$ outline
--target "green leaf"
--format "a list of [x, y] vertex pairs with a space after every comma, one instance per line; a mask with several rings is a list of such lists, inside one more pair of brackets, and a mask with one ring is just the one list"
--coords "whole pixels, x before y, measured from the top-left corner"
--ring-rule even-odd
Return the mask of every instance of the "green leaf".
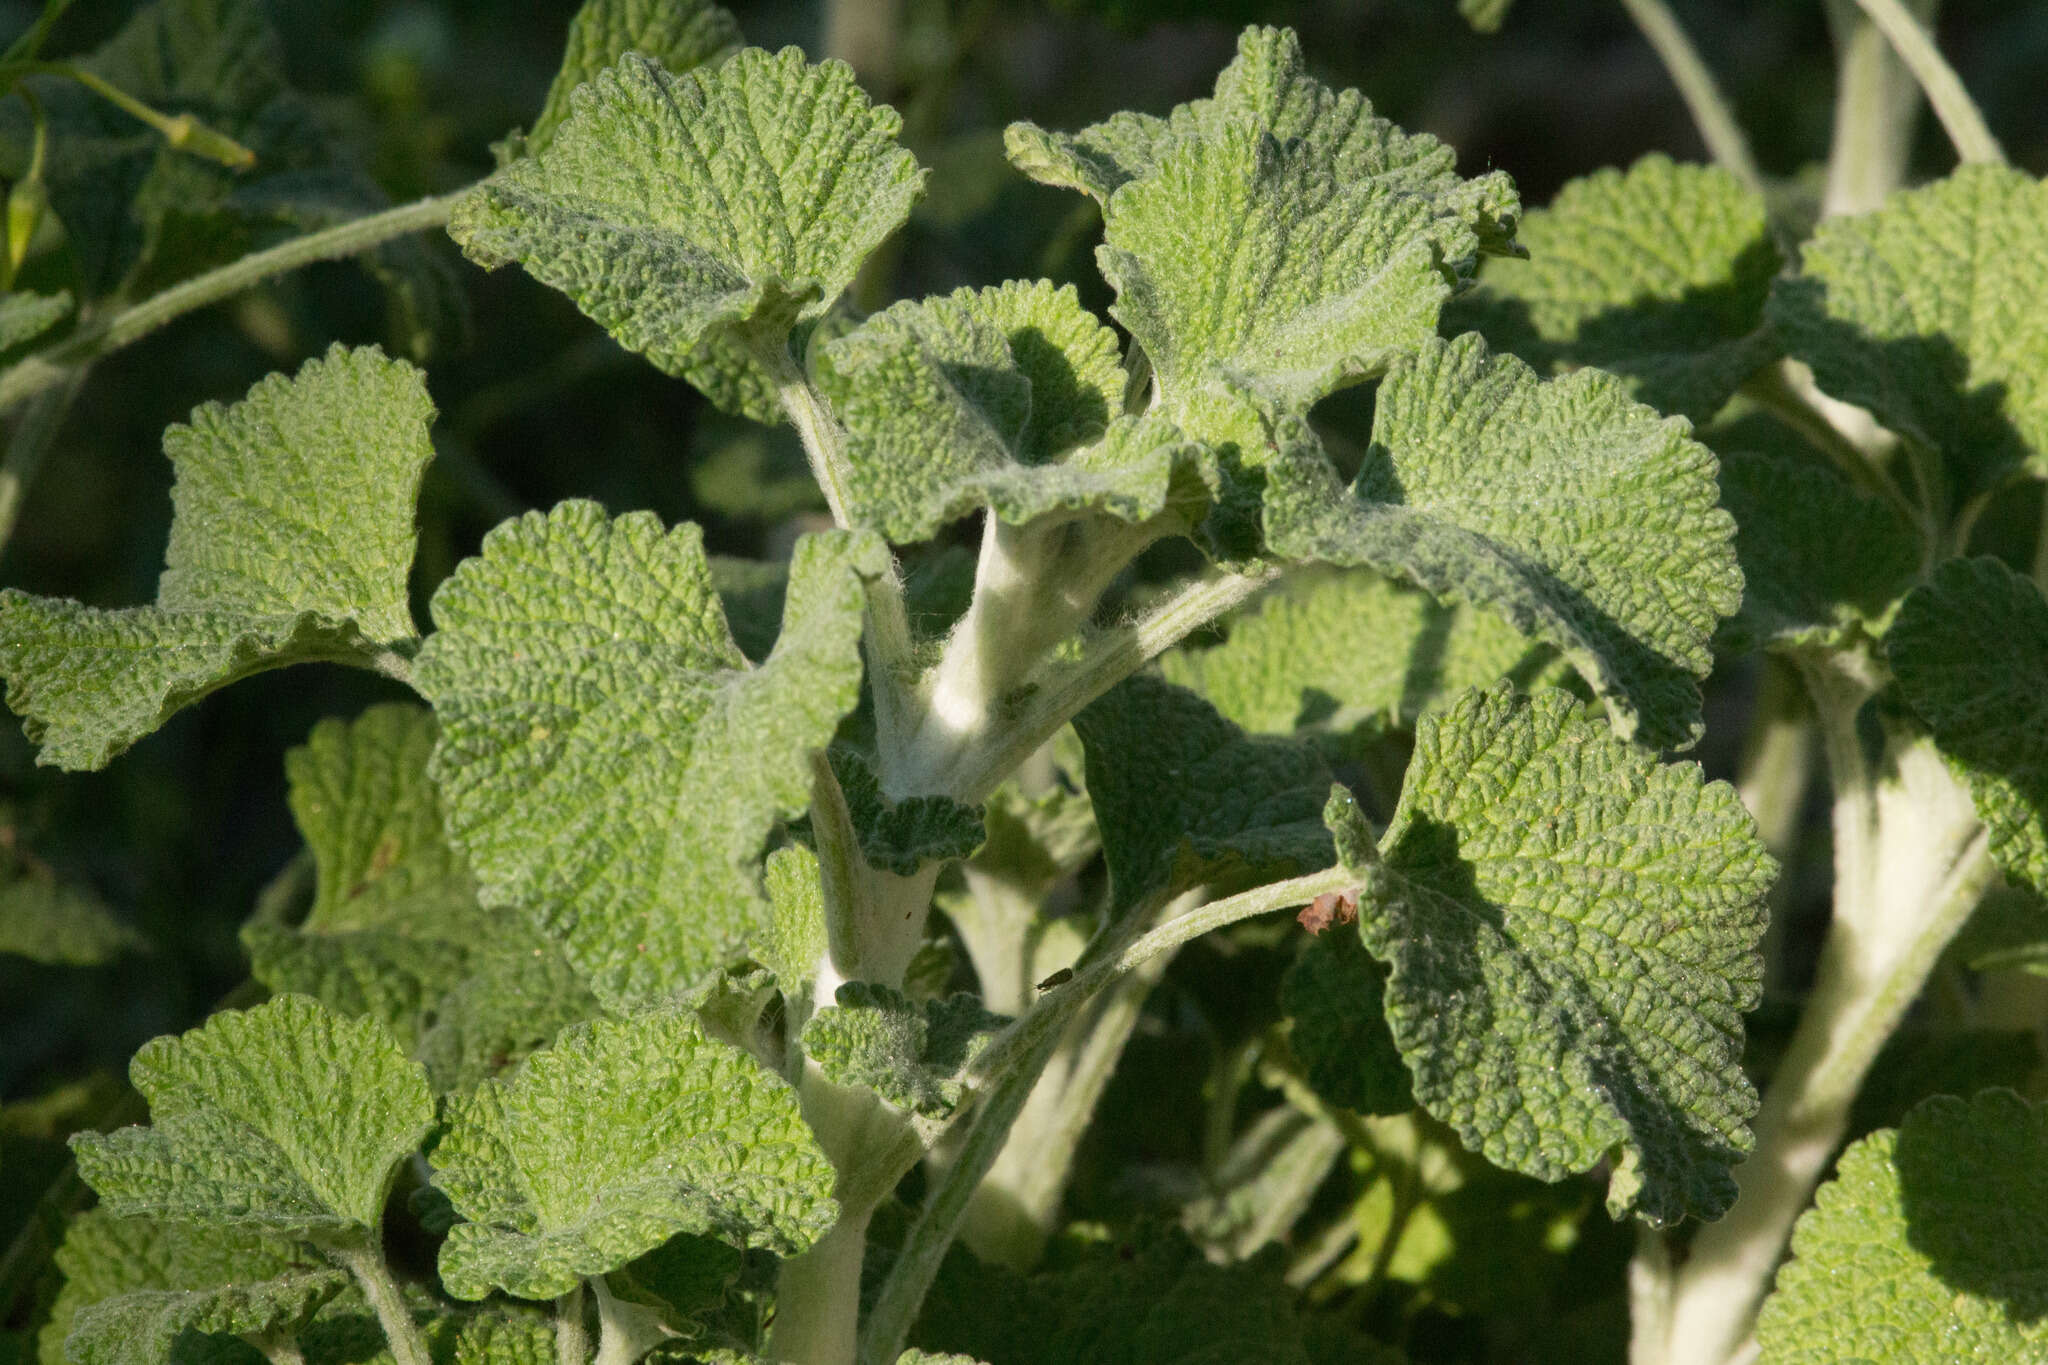
[[1208, 497], [1202, 452], [1168, 421], [1121, 416], [1126, 382], [1115, 334], [1079, 305], [1074, 289], [1041, 281], [974, 290], [893, 306], [823, 349], [818, 380], [847, 429], [850, 470], [845, 499], [852, 519], [902, 544], [925, 540], [946, 524], [986, 505], [1011, 525], [1058, 513], [1089, 510], [1126, 523], [1144, 522], [1166, 510], [1170, 495], [1201, 504]]
[[1553, 1181], [1614, 1158], [1607, 1207], [1617, 1217], [1632, 1210], [1656, 1225], [1722, 1213], [1736, 1195], [1729, 1169], [1748, 1150], [1756, 1094], [1741, 1070], [1742, 1014], [1758, 1001], [1764, 896], [1776, 871], [1736, 795], [1725, 783], [1704, 783], [1696, 764], [1667, 765], [1606, 733], [1560, 691], [1520, 698], [1501, 688], [1475, 693], [1421, 722], [1406, 787], [1377, 857], [1346, 857], [1362, 878], [1359, 929], [1368, 948], [1391, 968], [1384, 995], [1388, 1024], [1413, 1074], [1416, 1100], [1496, 1165]]
[[1327, 1103], [1362, 1113], [1385, 1115], [1406, 1113], [1415, 1105], [1408, 1069], [1388, 1030], [1383, 1003], [1387, 972], [1366, 952], [1356, 932], [1334, 924], [1306, 942], [1281, 982], [1280, 1009], [1292, 1023], [1287, 1040], [1310, 1088]]
[[450, 1293], [475, 1300], [498, 1287], [518, 1297], [544, 1299], [564, 1294], [586, 1276], [605, 1274], [684, 1231], [793, 1256], [806, 1248], [836, 1220], [832, 1169], [804, 1123], [793, 1090], [740, 1052], [708, 1039], [691, 1016], [676, 1011], [580, 1025], [528, 1060], [514, 1080], [494, 1081], [449, 1102], [447, 1134], [435, 1151], [436, 1181], [468, 1221], [452, 1229], [440, 1253], [440, 1273]]
[[1722, 504], [1736, 521], [1735, 547], [1745, 584], [1742, 608], [1722, 628], [1716, 642], [1733, 651], [1842, 645], [1859, 633], [1880, 635], [1920, 569], [1919, 535], [1889, 503], [1859, 490], [1821, 463], [1730, 447], [1742, 438], [1738, 427], [1720, 450]]
[[104, 1299], [78, 1312], [66, 1344], [67, 1355], [78, 1365], [158, 1365], [181, 1359], [181, 1339], [186, 1333], [261, 1336], [274, 1332], [292, 1333], [324, 1304], [351, 1284], [345, 1271], [329, 1269], [306, 1271], [260, 1281], [225, 1284], [194, 1290], [144, 1290]]
[[150, 1102], [154, 1125], [73, 1137], [78, 1169], [110, 1212], [348, 1242], [374, 1241], [396, 1164], [417, 1150], [435, 1113], [424, 1076], [375, 1020], [345, 1021], [305, 997], [285, 996], [245, 1012], [218, 1014], [201, 1028], [144, 1045], [130, 1065], [131, 1082]]
[[729, 12], [709, 0], [587, 0], [570, 24], [562, 65], [550, 87], [541, 110], [519, 150], [523, 155], [544, 152], [553, 142], [560, 125], [571, 116], [573, 93], [630, 52], [640, 53], [674, 75], [715, 62], [737, 49], [743, 40], [737, 22]]
[[147, 940], [116, 916], [89, 890], [61, 881], [37, 860], [23, 856], [10, 841], [0, 842], [0, 954], [14, 954], [39, 963], [78, 966], [100, 965], [123, 953], [147, 948]]
[[415, 680], [435, 704], [442, 736], [431, 767], [446, 805], [450, 838], [475, 869], [485, 904], [526, 908], [607, 1004], [649, 1003], [672, 995], [718, 966], [767, 918], [758, 867], [769, 830], [809, 806], [811, 753], [823, 750], [859, 695], [865, 580], [887, 569], [886, 549], [872, 538], [834, 533], [803, 539], [793, 559], [782, 634], [766, 663], [750, 669], [727, 630], [695, 525], [664, 532], [649, 513], [609, 518], [592, 502], [570, 502], [505, 523], [486, 536], [481, 555], [458, 566], [433, 599], [437, 631], [420, 653]]
[[[202, 1300], [209, 1292], [240, 1284], [252, 1284], [321, 1271], [325, 1262], [301, 1244], [241, 1228], [197, 1225], [116, 1216], [104, 1210], [91, 1210], [71, 1219], [54, 1259], [65, 1280], [38, 1341], [42, 1365], [65, 1365], [65, 1342], [78, 1318], [99, 1304], [141, 1294], [190, 1294]], [[178, 1356], [151, 1358], [186, 1365]]]
[[1490, 34], [1498, 30], [1512, 7], [1513, 0], [1458, 0], [1458, 10], [1475, 31]]
[[981, 810], [939, 795], [916, 796], [892, 803], [882, 791], [880, 781], [869, 762], [857, 751], [835, 747], [829, 755], [867, 864], [900, 876], [912, 876], [925, 862], [947, 862], [970, 857], [986, 838]]
[[0, 353], [36, 339], [72, 312], [74, 302], [68, 290], [48, 295], [25, 292], [0, 293]]
[[1970, 1100], [1937, 1096], [1913, 1110], [1898, 1129], [1881, 1130], [1849, 1147], [1793, 1231], [1792, 1255], [1758, 1317], [1757, 1334], [1764, 1365], [1807, 1365], [1862, 1360], [1908, 1365], [2011, 1361], [2039, 1356], [2048, 1344], [2048, 1265], [2037, 1230], [2048, 1217], [2048, 1110], [2007, 1091], [1991, 1090]]
[[964, 1074], [996, 1029], [1007, 1021], [984, 1010], [975, 996], [964, 994], [919, 1003], [885, 985], [850, 981], [838, 987], [834, 1004], [817, 1012], [805, 1024], [802, 1035], [805, 1053], [832, 1083], [871, 1090], [898, 1108], [929, 1118], [943, 1118], [954, 1112], [965, 1094]]
[[816, 854], [806, 846], [794, 845], [775, 850], [766, 861], [764, 881], [773, 911], [768, 932], [751, 947], [752, 956], [768, 968], [785, 994], [795, 998], [812, 977], [829, 948], [821, 868]]
[[1480, 337], [1430, 343], [1391, 373], [1378, 394], [1371, 446], [1353, 487], [1343, 490], [1334, 468], [1314, 444], [1292, 439], [1275, 459], [1264, 511], [1268, 547], [1283, 558], [1366, 565], [1415, 582], [1435, 595], [1489, 607], [1523, 634], [1556, 647], [1606, 702], [1616, 732], [1657, 747], [1688, 745], [1700, 733], [1698, 679], [1711, 668], [1710, 634], [1742, 600], [1731, 518], [1718, 505], [1714, 457], [1688, 437], [1686, 425], [1631, 401], [1616, 378], [1594, 369], [1543, 382], [1519, 358], [1490, 355]]
[[2033, 583], [1990, 558], [1948, 561], [1906, 599], [1886, 640], [1888, 660], [1905, 699], [1931, 727], [1937, 745], [1968, 787], [1978, 815], [1989, 831], [1992, 855], [2009, 880], [2048, 895], [2048, 604]]
[[1381, 181], [1385, 187], [1439, 201], [1445, 214], [1465, 219], [1489, 250], [1508, 250], [1519, 206], [1511, 180], [1499, 171], [1469, 182], [1456, 177], [1454, 151], [1427, 134], [1408, 134], [1376, 115], [1358, 91], [1334, 92], [1306, 74], [1297, 35], [1285, 28], [1250, 27], [1240, 35], [1236, 59], [1218, 76], [1213, 97], [1178, 106], [1165, 118], [1127, 111], [1073, 135], [1050, 133], [1027, 122], [1010, 125], [1005, 148], [1018, 169], [1040, 183], [1080, 190], [1104, 204], [1124, 185], [1153, 176], [1173, 153], [1191, 144], [1224, 140], [1236, 133], [1266, 134], [1279, 143], [1298, 143], [1340, 182]]
[[[1407, 184], [1344, 174], [1312, 140], [1281, 142], [1264, 132], [1237, 127], [1175, 147], [1150, 175], [1117, 192], [1105, 207], [1105, 241], [1098, 253], [1099, 268], [1120, 296], [1112, 312], [1131, 332], [1154, 366], [1165, 412], [1200, 437], [1215, 435], [1195, 421], [1201, 390], [1224, 383], [1288, 408], [1302, 409], [1344, 384], [1382, 373], [1396, 359], [1431, 338], [1458, 269], [1468, 269], [1480, 246], [1466, 215]], [[1189, 223], [1212, 225], [1191, 238]]]
[[324, 659], [370, 666], [381, 656], [408, 648], [415, 632], [407, 603], [407, 579], [414, 548], [413, 511], [421, 474], [433, 454], [427, 430], [435, 413], [419, 371], [372, 348], [350, 351], [337, 346], [290, 378], [273, 374], [232, 407], [207, 404], [165, 435], [165, 450], [176, 470], [170, 540], [155, 606], [108, 610], [0, 589], [0, 673], [42, 763], [69, 769], [97, 768], [185, 705], [242, 676], [301, 660]]
[[1120, 684], [1081, 712], [1073, 722], [1086, 750], [1086, 780], [1109, 868], [1114, 902], [1120, 910], [1204, 884], [1220, 893], [1328, 866], [1332, 847], [1320, 817], [1330, 782], [1328, 769], [1312, 747], [1292, 740], [1247, 736], [1195, 694], [1154, 677], [1139, 674]]
[[432, 1003], [432, 1021], [421, 1030], [414, 1056], [424, 1065], [436, 1092], [466, 1091], [522, 1062], [528, 1055], [550, 1044], [562, 1029], [600, 1013], [597, 1000], [554, 945], [522, 946], [532, 931], [522, 924], [516, 932], [497, 931], [510, 942], [492, 945], [473, 972]]
[[775, 55], [749, 48], [718, 67], [672, 75], [644, 56], [630, 55], [586, 85], [547, 150], [506, 167], [462, 201], [449, 228], [471, 257], [490, 268], [515, 259], [538, 279], [563, 291], [622, 343], [670, 373], [686, 376], [706, 362], [706, 347], [747, 353], [775, 375], [792, 367], [783, 348], [794, 325], [823, 317], [876, 246], [905, 220], [923, 182], [913, 157], [893, 142], [901, 120], [892, 109], [871, 105], [843, 63], [810, 66], [793, 46]]
[[1624, 377], [1633, 396], [1655, 408], [1703, 423], [1716, 413], [1747, 377], [1778, 354], [1762, 315], [1781, 260], [1771, 236], [1765, 201], [1720, 167], [1685, 165], [1651, 154], [1624, 171], [1608, 168], [1566, 184], [1547, 209], [1531, 211], [1516, 233], [1529, 258], [1488, 263], [1479, 289], [1453, 306], [1448, 325], [1485, 331], [1497, 347], [1514, 351], [1540, 370], [1597, 366]]
[[1229, 638], [1217, 646], [1174, 650], [1160, 660], [1165, 678], [1198, 693], [1228, 719], [1254, 733], [1291, 734], [1306, 729], [1341, 733], [1370, 722], [1406, 728], [1444, 697], [1509, 676], [1526, 685], [1554, 679], [1564, 671], [1549, 647], [1532, 643], [1498, 618], [1461, 603], [1445, 603], [1367, 570], [1293, 574], [1252, 612], [1231, 618]]
[[1942, 182], [1895, 195], [1876, 213], [1827, 220], [1803, 249], [1802, 274], [1779, 283], [1769, 313], [1789, 352], [1812, 365], [1818, 385], [1837, 398], [1865, 407], [1894, 432], [1946, 456], [1956, 501], [1995, 487], [2020, 466], [2048, 471], [2048, 319], [2032, 302], [2048, 291], [2048, 185], [2004, 166], [1964, 165]]

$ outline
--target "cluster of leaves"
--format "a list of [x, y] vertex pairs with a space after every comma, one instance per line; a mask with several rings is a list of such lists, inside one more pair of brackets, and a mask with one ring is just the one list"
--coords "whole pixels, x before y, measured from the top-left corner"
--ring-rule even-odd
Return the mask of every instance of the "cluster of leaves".
[[[43, 763], [97, 769], [185, 706], [258, 671], [313, 661], [369, 669], [419, 695], [319, 726], [286, 767], [305, 852], [265, 894], [243, 937], [268, 1002], [145, 1047], [131, 1069], [152, 1121], [73, 1143], [100, 1207], [70, 1222], [44, 1360], [522, 1361], [597, 1358], [747, 1360], [814, 1348], [861, 1307], [867, 1361], [1400, 1360], [1333, 1301], [1391, 1276], [1459, 1298], [1426, 1229], [1517, 1188], [1516, 1244], [1581, 1237], [1577, 1176], [1604, 1176], [1606, 1211], [1658, 1228], [1727, 1211], [1758, 1098], [1741, 1060], [1774, 864], [1732, 789], [1663, 754], [1695, 743], [1714, 651], [1867, 657], [1895, 678], [1886, 724], [1932, 738], [1969, 786], [1998, 865], [2021, 892], [2048, 893], [2048, 602], [1998, 560], [1960, 558], [1969, 525], [2016, 478], [2048, 471], [2048, 325], [2027, 308], [2048, 271], [2041, 184], [1983, 166], [1821, 229], [1790, 270], [1762, 200], [1722, 173], [1654, 159], [1582, 181], [1526, 217], [1505, 174], [1460, 178], [1450, 150], [1309, 77], [1294, 34], [1250, 28], [1209, 98], [1064, 134], [1017, 123], [1004, 145], [1019, 172], [1093, 201], [1116, 330], [1048, 280], [961, 290], [860, 316], [847, 292], [922, 192], [926, 174], [844, 65], [743, 47], [732, 17], [704, 3], [589, 0], [542, 114], [455, 210], [449, 231], [480, 265], [520, 264], [636, 352], [740, 417], [795, 426], [834, 520], [774, 565], [714, 561], [699, 528], [574, 500], [505, 521], [435, 589], [426, 630], [407, 595], [434, 410], [420, 371], [373, 348], [337, 348], [167, 432], [175, 518], [154, 603], [115, 610], [0, 590], [0, 677]], [[1339, 894], [1346, 913], [1296, 944], [1249, 1052], [1280, 1102], [1222, 1116], [1224, 1154], [1180, 1219], [1031, 1266], [986, 1207], [965, 1251], [940, 1259], [1013, 1121], [1028, 1144], [1047, 1054], [1070, 1023], [1113, 1058], [1127, 1034], [1083, 1010], [1145, 984], [1142, 934], [1203, 902], [1274, 910]], [[2015, 1351], [2037, 1333], [2040, 1267], [1959, 1234], [1930, 1248], [1914, 1230], [2035, 1214], [2041, 1122], [2017, 1096], [1934, 1104], [1849, 1152], [1759, 1330], [1774, 1359], [1838, 1351], [1839, 1300], [1895, 1286], [1898, 1322], [1858, 1321], [1855, 1352], [1921, 1338], [1960, 1276], [1972, 1333]], [[1819, 449], [1732, 398], [1786, 354], [1900, 438], [1896, 465]], [[45, 934], [60, 893], [11, 847], [0, 926]], [[1376, 384], [1363, 456], [1332, 450], [1320, 403]], [[160, 243], [90, 277], [117, 298], [172, 258]], [[1163, 541], [1196, 569], [1127, 593], [1138, 557]], [[1323, 1200], [1342, 1206], [1312, 1247], [1262, 1252]], [[942, 542], [976, 516], [982, 543], [969, 588]], [[1025, 1149], [1056, 1208], [1069, 1152]], [[935, 899], [974, 973], [925, 940]], [[898, 1182], [921, 1163], [932, 1197], [913, 1213]], [[1189, 637], [1262, 588], [1216, 642]]]

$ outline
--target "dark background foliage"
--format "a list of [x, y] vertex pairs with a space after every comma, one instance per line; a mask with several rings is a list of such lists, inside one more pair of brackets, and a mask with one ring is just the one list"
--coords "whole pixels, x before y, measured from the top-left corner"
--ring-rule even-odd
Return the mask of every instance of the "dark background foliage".
[[[907, 0], [892, 99], [906, 114], [905, 140], [933, 171], [930, 196], [861, 288], [863, 304], [1025, 275], [1073, 280], [1098, 307], [1109, 297], [1093, 266], [1094, 209], [1007, 170], [999, 130], [1014, 117], [1073, 128], [1125, 107], [1157, 111], [1206, 91], [1246, 20], [1292, 24], [1324, 80], [1363, 89], [1383, 114], [1452, 143], [1466, 172], [1505, 167], [1537, 205], [1570, 178], [1656, 150], [1699, 159], [1700, 144], [1664, 71], [1613, 0], [1522, 0], [1496, 36], [1473, 34], [1448, 0], [1208, 0]], [[38, 770], [13, 718], [0, 721], [0, 823], [67, 879], [91, 887], [151, 945], [102, 968], [51, 968], [0, 956], [0, 1098], [16, 1102], [97, 1074], [116, 1076], [147, 1037], [192, 1026], [247, 976], [236, 932], [258, 892], [298, 847], [285, 804], [280, 758], [322, 716], [352, 714], [396, 687], [338, 669], [302, 668], [259, 676], [189, 710], [100, 774]], [[615, 346], [560, 297], [513, 270], [482, 274], [436, 238], [466, 305], [419, 353], [441, 413], [421, 510], [418, 601], [503, 517], [574, 495], [704, 523], [714, 551], [771, 556], [814, 503], [793, 443], [715, 414], [692, 391]], [[313, 267], [180, 322], [96, 367], [41, 475], [0, 566], [0, 583], [111, 607], [149, 600], [168, 531], [170, 475], [159, 434], [204, 399], [234, 400], [256, 379], [344, 341], [403, 349], [379, 290], [352, 264]], [[576, 0], [270, 0], [292, 77], [394, 201], [452, 189], [490, 169], [489, 144], [537, 110]], [[1189, 1118], [1221, 1072], [1182, 1065], [1188, 1043], [1217, 1060], [1268, 1020], [1283, 953], [1251, 932], [1187, 953], [1156, 1000], [1088, 1147], [1074, 1207], [1101, 1217], [1146, 1201], [1199, 1136]], [[1833, 59], [1820, 6], [1774, 0], [1681, 0], [1674, 7], [1729, 91], [1767, 173], [1798, 189], [1826, 153]], [[1952, 0], [1942, 8], [1941, 41], [2018, 165], [2048, 170], [2048, 5]], [[816, 7], [775, 0], [732, 6], [753, 43], [818, 45]], [[1726, 774], [1755, 677], [1735, 669], [1711, 688], [1708, 766]], [[78, 0], [46, 50], [54, 56], [90, 50], [135, 8], [112, 0]], [[1616, 1288], [1624, 1232], [1593, 1237], [1572, 1254]], [[1581, 1207], [1587, 1190], [1522, 1184], [1535, 1222]], [[1941, 174], [1950, 155], [1931, 119], [1922, 118], [1915, 172]], [[1510, 1264], [1462, 1266], [1476, 1308]], [[30, 23], [40, 6], [0, 0], [0, 43]], [[1815, 811], [1810, 887], [1825, 893], [1825, 832]], [[1825, 908], [1802, 904], [1796, 865], [1789, 915], [1795, 936]], [[12, 1239], [19, 1205], [0, 1195], [0, 1245]], [[1767, 1004], [1757, 1047], [1773, 1045]], [[1567, 1257], [1547, 1274], [1578, 1275]]]

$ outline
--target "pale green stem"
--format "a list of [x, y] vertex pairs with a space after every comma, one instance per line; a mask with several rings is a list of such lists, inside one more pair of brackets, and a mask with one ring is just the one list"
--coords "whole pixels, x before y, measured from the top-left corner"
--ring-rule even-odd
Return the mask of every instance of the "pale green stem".
[[[1746, 1352], [1755, 1314], [1798, 1217], [1843, 1136], [1851, 1104], [1877, 1054], [1922, 989], [1938, 958], [1997, 875], [1971, 803], [1930, 743], [1921, 737], [1892, 746], [1884, 772], [1869, 770], [1857, 721], [1858, 710], [1882, 681], [1865, 664], [1841, 655], [1805, 659], [1835, 792], [1835, 911], [1812, 995], [1754, 1122], [1755, 1148], [1735, 1174], [1740, 1195], [1728, 1214], [1696, 1236], [1684, 1267], [1670, 1278], [1665, 1313], [1652, 1315], [1633, 1343], [1633, 1365], [1724, 1365]], [[1659, 1317], [1665, 1327], [1660, 1340], [1649, 1333]]]
[[659, 1314], [652, 1309], [620, 1301], [610, 1290], [604, 1276], [592, 1276], [586, 1281], [596, 1302], [600, 1327], [599, 1345], [593, 1365], [633, 1365], [656, 1346], [675, 1334], [661, 1323]]
[[1898, 443], [1862, 409], [1836, 400], [1820, 391], [1806, 365], [1787, 359], [1758, 371], [1743, 384], [1742, 392], [1823, 452], [1853, 484], [1884, 499], [1923, 537], [1923, 548], [1930, 552], [1938, 534], [1929, 510], [1906, 495], [1889, 473], [1885, 462]]
[[1058, 1039], [1096, 993], [1137, 970], [1153, 958], [1206, 933], [1249, 918], [1306, 903], [1323, 893], [1353, 888], [1357, 878], [1341, 866], [1259, 888], [1211, 904], [1167, 922], [1078, 971], [1071, 980], [1052, 989], [1036, 1008], [996, 1037], [979, 1058], [973, 1070], [985, 1093], [968, 1118], [968, 1135], [948, 1172], [931, 1190], [861, 1331], [860, 1365], [894, 1365], [940, 1263], [953, 1240], [972, 1193], [999, 1154], [1011, 1126]]
[[63, 382], [36, 395], [21, 416], [0, 462], [0, 551], [4, 551], [16, 527], [28, 490], [41, 468], [70, 407], [84, 383], [87, 371], [82, 367], [62, 375]]
[[584, 1319], [584, 1288], [580, 1283], [575, 1287], [555, 1300], [555, 1341], [557, 1365], [586, 1365], [589, 1349], [587, 1331]]
[[1086, 645], [1078, 661], [1050, 665], [1027, 681], [1034, 685], [998, 731], [960, 749], [941, 786], [963, 801], [982, 801], [1003, 779], [1084, 707], [1187, 635], [1230, 611], [1276, 580], [1281, 571], [1267, 566], [1248, 574], [1223, 574], [1195, 582], [1132, 623], [1098, 632]]
[[381, 1254], [372, 1245], [338, 1250], [332, 1253], [353, 1275], [382, 1327], [396, 1365], [432, 1365], [430, 1353]]
[[769, 1338], [768, 1358], [782, 1365], [852, 1365], [856, 1358], [861, 1272], [872, 1208], [848, 1213], [802, 1256], [783, 1262], [777, 1281], [777, 1315]]
[[[1822, 206], [1823, 218], [1876, 210], [1903, 182], [1911, 154], [1913, 129], [1919, 112], [1920, 90], [1882, 33], [1865, 17], [1855, 0], [1828, 0], [1828, 11], [1838, 53], [1837, 86], [1827, 183]], [[1920, 19], [1929, 20], [1936, 7], [1936, 0], [1914, 0]]]
[[132, 343], [185, 314], [233, 296], [269, 278], [320, 261], [343, 259], [405, 235], [444, 225], [467, 189], [446, 195], [427, 198], [301, 236], [184, 281], [98, 323], [84, 328], [42, 354], [23, 360], [0, 375], [0, 412], [8, 411], [29, 396], [57, 384], [78, 367]]
[[1919, 83], [1963, 163], [2005, 164], [2005, 154], [1954, 70], [1940, 52], [1927, 28], [1918, 20], [1902, 0], [1856, 0], [1864, 12], [1880, 30]]
[[[1811, 776], [1814, 745], [1803, 690], [1792, 666], [1769, 654], [1761, 660], [1757, 696], [1737, 774], [1737, 792], [1756, 821], [1760, 838], [1782, 867], [1789, 868], [1794, 859], [1803, 810]], [[1782, 911], [1788, 900], [1793, 878], [1781, 875], [1773, 886], [1768, 902], [1772, 913], [1763, 944], [1766, 991], [1781, 985], [1784, 927]]]
[[826, 499], [834, 523], [841, 528], [850, 528], [847, 485], [851, 473], [842, 429], [823, 398], [785, 354], [774, 368], [781, 406], [799, 435], [815, 478]]
[[1624, 7], [1670, 74], [1713, 160], [1749, 189], [1761, 193], [1764, 181], [1745, 136], [1710, 70], [1663, 0], [1621, 0]]

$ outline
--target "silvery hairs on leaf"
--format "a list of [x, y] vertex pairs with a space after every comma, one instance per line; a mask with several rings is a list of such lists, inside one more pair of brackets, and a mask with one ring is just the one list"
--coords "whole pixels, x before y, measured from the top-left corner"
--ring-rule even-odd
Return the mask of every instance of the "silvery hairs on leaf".
[[414, 510], [420, 478], [433, 453], [427, 432], [435, 412], [419, 370], [372, 347], [352, 351], [336, 346], [289, 377], [273, 374], [234, 405], [206, 404], [165, 434], [164, 448], [175, 469], [172, 529], [155, 605], [111, 610], [0, 589], [0, 676], [42, 763], [69, 769], [96, 769], [191, 702], [249, 674], [300, 661], [325, 660], [370, 665], [384, 650], [409, 649], [415, 634], [406, 587], [415, 547]]
[[887, 550], [875, 537], [834, 532], [804, 538], [793, 555], [781, 633], [767, 660], [751, 667], [729, 634], [696, 525], [665, 530], [646, 512], [610, 518], [594, 503], [574, 501], [504, 523], [486, 536], [480, 555], [461, 563], [433, 598], [437, 630], [420, 653], [416, 681], [433, 702], [442, 732], [431, 769], [442, 790], [451, 841], [472, 863], [486, 905], [523, 907], [612, 1007], [669, 1000], [719, 966], [769, 920], [759, 865], [772, 827], [809, 809], [812, 753], [824, 750], [859, 696], [865, 582], [887, 569]]

